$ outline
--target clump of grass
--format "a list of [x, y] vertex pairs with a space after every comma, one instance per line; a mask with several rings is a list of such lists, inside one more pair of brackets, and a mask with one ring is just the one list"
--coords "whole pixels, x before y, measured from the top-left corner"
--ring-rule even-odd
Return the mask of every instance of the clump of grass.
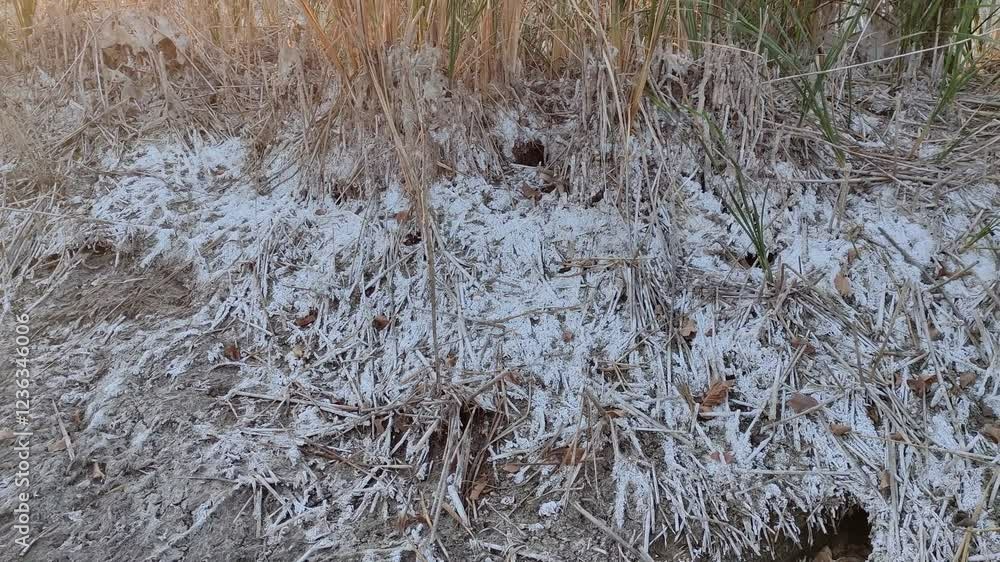
[[940, 86], [937, 102], [920, 132], [910, 152], [911, 157], [918, 152], [932, 125], [951, 106], [958, 94], [979, 77], [986, 46], [991, 41], [988, 33], [989, 25], [994, 24], [1000, 10], [1000, 6], [984, 0], [934, 1], [922, 3], [911, 0], [899, 0], [896, 5], [902, 17], [900, 21], [901, 43], [914, 50], [931, 47], [933, 55], [930, 67], [932, 76], [936, 78]]
[[[735, 6], [730, 16], [734, 33], [745, 43], [763, 51], [787, 79], [793, 82], [799, 95], [802, 120], [812, 116], [820, 132], [833, 147], [839, 161], [843, 164], [844, 156], [840, 146], [841, 135], [832, 104], [827, 98], [826, 83], [834, 67], [841, 61], [845, 46], [850, 38], [855, 36], [865, 11], [861, 9], [848, 10], [843, 18], [839, 15], [843, 7], [836, 3], [827, 3], [827, 10], [821, 10], [821, 5], [811, 1], [796, 3], [779, 3], [759, 0]], [[822, 30], [830, 26], [835, 30], [832, 41], [824, 39]]]
[[809, 119], [833, 147], [839, 161], [843, 164], [841, 124], [837, 122], [838, 106], [845, 102], [837, 96], [845, 95], [849, 106], [850, 88], [833, 87], [831, 79], [849, 81], [849, 73], [841, 71], [858, 63], [878, 65], [879, 61], [857, 61], [857, 48], [873, 21], [889, 22], [895, 37], [887, 43], [897, 45], [904, 54], [890, 59], [898, 71], [904, 63], [911, 69], [926, 67], [929, 75], [940, 88], [936, 106], [913, 148], [917, 150], [931, 123], [943, 114], [959, 94], [979, 77], [983, 55], [993, 43], [1000, 7], [992, 0], [824, 0], [717, 0], [683, 0], [673, 13], [679, 36], [695, 55], [700, 54], [703, 45], [737, 43], [742, 47], [764, 54], [781, 75], [774, 81], [792, 81], [799, 98], [801, 119]]
[[962, 252], [969, 250], [979, 242], [993, 235], [1000, 227], [1000, 217], [996, 217], [984, 220], [983, 225], [969, 236], [967, 242], [962, 248]]
[[704, 149], [714, 168], [729, 166], [733, 170], [735, 178], [735, 188], [729, 187], [722, 200], [739, 227], [750, 239], [757, 264], [765, 273], [765, 280], [769, 283], [773, 281], [767, 237], [765, 214], [767, 189], [758, 201], [752, 196], [741, 165], [736, 157], [731, 154], [724, 134], [709, 115], [691, 108], [686, 108], [689, 113], [703, 122], [708, 132], [708, 143], [703, 137], [701, 141]]

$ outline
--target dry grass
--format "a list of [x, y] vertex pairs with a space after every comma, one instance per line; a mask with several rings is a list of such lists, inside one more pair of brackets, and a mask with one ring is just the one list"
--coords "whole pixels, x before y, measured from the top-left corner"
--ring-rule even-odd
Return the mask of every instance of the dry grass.
[[[353, 79], [366, 72], [366, 59], [395, 47], [438, 49], [438, 64], [453, 78], [481, 90], [542, 74], [582, 73], [594, 60], [640, 91], [655, 53], [701, 52], [707, 44], [729, 45], [764, 54], [785, 72], [830, 71], [853, 63], [875, 63], [887, 54], [916, 53], [893, 60], [913, 70], [926, 64], [938, 78], [969, 66], [998, 37], [997, 5], [985, 0], [916, 2], [912, 0], [815, 1], [735, 0], [681, 0], [612, 2], [572, 0], [533, 3], [522, 0], [436, 0], [406, 3], [381, 0], [299, 0], [289, 3], [266, 0], [187, 1], [165, 4], [161, 2], [67, 3], [19, 0], [6, 4], [0, 13], [7, 57], [24, 64], [39, 64], [53, 71], [79, 64], [99, 74], [103, 54], [100, 34], [88, 34], [112, 13], [134, 8], [167, 17], [193, 39], [192, 49], [180, 55], [192, 61], [209, 54], [216, 71], [224, 70], [223, 64], [244, 70], [276, 62], [275, 56], [287, 48], [295, 49], [303, 60], [328, 59], [342, 78]], [[205, 78], [225, 80], [227, 74], [212, 74]]]
[[[80, 137], [102, 124], [107, 142], [134, 133], [133, 120], [158, 105], [149, 127], [187, 123], [204, 130], [241, 131], [259, 144], [261, 162], [279, 123], [291, 115], [303, 123], [303, 160], [316, 164], [335, 141], [329, 136], [332, 122], [354, 116], [363, 121], [376, 114], [385, 119], [386, 140], [401, 149], [396, 162], [415, 185], [427, 164], [409, 163], [407, 155], [419, 155], [420, 133], [402, 129], [393, 123], [421, 113], [405, 89], [407, 59], [415, 56], [448, 76], [448, 91], [477, 93], [484, 102], [515, 97], [520, 86], [540, 78], [584, 78], [582, 86], [596, 96], [594, 109], [607, 139], [626, 161], [636, 120], [662, 102], [713, 114], [726, 96], [750, 101], [736, 113], [714, 116], [724, 132], [735, 117], [744, 135], [758, 127], [754, 107], [777, 100], [790, 87], [798, 99], [794, 112], [803, 127], [819, 132], [844, 163], [843, 119], [854, 100], [852, 80], [863, 75], [893, 84], [929, 79], [940, 89], [939, 100], [910, 150], [915, 154], [936, 122], [951, 111], [956, 96], [994, 78], [986, 69], [999, 28], [995, 5], [985, 0], [923, 4], [911, 0], [843, 2], [752, 0], [681, 0], [612, 2], [572, 0], [533, 3], [522, 0], [433, 0], [426, 2], [271, 0], [85, 3], [17, 1], [0, 7], [0, 71], [9, 76], [39, 68], [56, 82], [52, 93], [74, 101], [91, 118], [79, 131], [65, 131], [59, 146], [80, 151]], [[732, 51], [737, 65], [750, 65], [743, 78], [720, 82], [720, 73], [705, 72], [696, 92], [674, 92], [664, 79], [676, 57], [700, 57], [719, 49]], [[21, 122], [21, 128], [34, 129], [34, 122]], [[745, 81], [766, 81], [763, 88]], [[710, 57], [700, 65], [710, 71]]]
[[[798, 99], [791, 111], [802, 128], [820, 133], [844, 167], [844, 124], [856, 99], [854, 79], [877, 80], [891, 86], [920, 81], [938, 89], [938, 100], [910, 151], [916, 153], [937, 122], [953, 113], [955, 97], [992, 81], [996, 70], [990, 70], [998, 28], [997, 6], [986, 0], [921, 3], [909, 0], [841, 2], [754, 0], [679, 0], [614, 2], [571, 0], [532, 3], [524, 0], [324, 1], [229, 0], [218, 2], [39, 2], [21, 0], [0, 6], [0, 72], [14, 77], [36, 68], [55, 81], [48, 93], [78, 105], [89, 118], [77, 131], [63, 131], [58, 147], [75, 150], [74, 159], [95, 145], [81, 141], [101, 126], [103, 140], [112, 144], [135, 133], [135, 118], [143, 116], [145, 129], [164, 125], [183, 135], [188, 124], [199, 129], [241, 133], [256, 140], [262, 165], [279, 124], [291, 116], [302, 123], [302, 161], [315, 168], [337, 140], [330, 136], [336, 122], [384, 120], [385, 141], [399, 149], [395, 163], [414, 186], [437, 162], [408, 162], [421, 153], [423, 112], [415, 103], [410, 65], [417, 59], [448, 77], [443, 89], [458, 95], [474, 94], [484, 104], [518, 97], [520, 89], [538, 79], [580, 78], [586, 119], [600, 119], [604, 140], [626, 161], [634, 128], [660, 107], [688, 108], [710, 115], [727, 134], [738, 128], [743, 152], [749, 136], [760, 135], [760, 105], [781, 103], [789, 92]], [[677, 59], [694, 59], [704, 71], [695, 91], [675, 91], [670, 69]], [[713, 73], [713, 59], [736, 63]], [[37, 125], [29, 119], [17, 127], [32, 131]], [[417, 130], [403, 125], [416, 117]]]

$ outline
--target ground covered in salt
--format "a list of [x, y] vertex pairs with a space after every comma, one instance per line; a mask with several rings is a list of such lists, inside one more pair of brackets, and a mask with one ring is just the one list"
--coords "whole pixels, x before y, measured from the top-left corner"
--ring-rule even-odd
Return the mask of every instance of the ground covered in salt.
[[[156, 129], [95, 152], [88, 173], [48, 191], [23, 189], [37, 169], [23, 152], [3, 152], [3, 342], [11, 341], [14, 315], [30, 314], [36, 375], [32, 481], [37, 539], [26, 555], [38, 559], [250, 559], [456, 560], [521, 558], [764, 560], [821, 556], [824, 545], [836, 560], [950, 560], [966, 541], [974, 560], [990, 560], [1000, 549], [997, 467], [1000, 400], [998, 233], [982, 232], [1000, 208], [996, 147], [941, 164], [948, 136], [938, 132], [907, 158], [922, 105], [885, 116], [901, 94], [872, 88], [846, 126], [850, 149], [842, 166], [819, 138], [796, 138], [796, 126], [751, 115], [761, 127], [726, 131], [740, 169], [709, 157], [704, 126], [684, 111], [650, 107], [624, 149], [610, 144], [587, 82], [536, 83], [519, 100], [482, 107], [447, 95], [438, 76], [420, 95], [428, 165], [426, 218], [394, 164], [393, 144], [347, 133], [322, 156], [303, 158], [301, 122], [286, 121], [263, 153], [253, 138], [189, 128]], [[756, 204], [765, 229], [769, 262], [765, 268], [732, 210], [739, 183]], [[872, 534], [834, 541], [831, 528], [847, 513], [862, 514]], [[8, 469], [0, 481], [3, 517], [9, 520], [17, 490]], [[68, 103], [58, 108], [70, 133], [88, 119]], [[2, 100], [10, 107], [31, 108], [35, 101], [23, 90]], [[12, 447], [2, 448], [3, 467], [15, 466]], [[685, 80], [683, 64], [668, 71]]]

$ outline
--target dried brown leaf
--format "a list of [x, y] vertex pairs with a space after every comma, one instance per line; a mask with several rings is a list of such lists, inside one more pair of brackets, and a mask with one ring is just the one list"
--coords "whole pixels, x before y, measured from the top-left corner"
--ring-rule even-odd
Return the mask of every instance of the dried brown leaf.
[[926, 395], [931, 386], [936, 382], [936, 377], [933, 375], [929, 375], [925, 377], [912, 377], [907, 380], [907, 384], [917, 395], [922, 396]]
[[830, 430], [834, 435], [839, 436], [843, 436], [847, 435], [852, 432], [852, 428], [846, 425], [837, 423], [831, 423], [830, 426]]
[[866, 413], [869, 418], [873, 423], [876, 427], [880, 423], [881, 419], [881, 414], [877, 406], [873, 404], [869, 404], [866, 409]]
[[799, 414], [804, 412], [819, 405], [819, 402], [814, 398], [812, 396], [800, 393], [793, 393], [787, 402], [788, 406], [794, 411]]
[[996, 443], [1000, 443], [1000, 425], [994, 424], [987, 424], [983, 426], [982, 433]]
[[808, 356], [812, 356], [816, 353], [816, 349], [814, 345], [806, 339], [797, 337], [793, 337], [791, 340], [791, 344], [794, 349], [804, 348], [803, 353]]
[[697, 325], [695, 321], [689, 317], [683, 316], [680, 323], [678, 331], [679, 335], [686, 340], [689, 340], [697, 334]]
[[295, 325], [300, 328], [304, 328], [309, 326], [315, 322], [317, 318], [317, 311], [314, 309], [309, 311], [309, 313], [304, 316], [297, 319], [294, 322]]
[[559, 447], [551, 450], [547, 457], [554, 462], [567, 465], [578, 464], [586, 459], [586, 450], [581, 447], [568, 447]]
[[941, 340], [943, 337], [942, 333], [932, 322], [928, 321], [928, 335], [932, 340], [937, 341]]
[[712, 383], [701, 402], [701, 410], [706, 411], [710, 410], [724, 402], [732, 385], [729, 381], [723, 380]]
[[879, 486], [880, 490], [884, 492], [890, 488], [891, 482], [891, 475], [887, 470], [883, 470], [880, 474], [879, 482]]
[[489, 484], [488, 479], [486, 478], [480, 478], [474, 485], [469, 495], [469, 500], [472, 502], [476, 502], [483, 494]]
[[384, 330], [388, 326], [390, 322], [389, 318], [382, 314], [379, 314], [374, 317], [373, 322], [373, 326], [376, 330], [380, 331]]
[[834, 286], [841, 297], [846, 298], [852, 295], [852, 290], [850, 281], [843, 271], [837, 273], [834, 279]]
[[520, 189], [521, 194], [526, 198], [535, 201], [539, 201], [542, 197], [542, 192], [539, 190], [526, 185], [522, 185]]
[[236, 342], [232, 342], [225, 347], [223, 353], [225, 357], [232, 361], [239, 361], [241, 358], [241, 351], [239, 346]]
[[429, 527], [431, 524], [430, 518], [423, 514], [410, 516], [402, 516], [397, 519], [397, 526], [401, 531], [405, 531], [415, 525], [424, 525]]
[[507, 463], [503, 465], [502, 464], [501, 468], [504, 472], [511, 473], [511, 474], [516, 473], [520, 471], [522, 467], [521, 465], [514, 463]]
[[716, 461], [721, 462], [724, 464], [731, 464], [734, 459], [734, 454], [729, 451], [721, 452], [713, 452], [710, 454], [710, 458]]
[[688, 384], [684, 383], [676, 383], [676, 388], [678, 392], [685, 400], [690, 408], [694, 410], [696, 402], [691, 392]]
[[518, 372], [511, 370], [504, 373], [501, 380], [502, 380], [516, 384], [520, 384], [522, 381], [522, 379]]
[[960, 388], [964, 389], [974, 384], [977, 379], [977, 374], [972, 372], [967, 372], [960, 375], [958, 379]]
[[994, 419], [998, 418], [996, 413], [989, 404], [985, 403], [981, 403], [981, 413], [983, 417], [988, 418]]

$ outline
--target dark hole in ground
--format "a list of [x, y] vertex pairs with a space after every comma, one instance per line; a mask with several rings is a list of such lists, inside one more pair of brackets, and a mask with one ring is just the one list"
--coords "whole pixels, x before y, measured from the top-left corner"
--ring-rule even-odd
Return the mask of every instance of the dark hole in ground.
[[411, 246], [420, 243], [422, 240], [422, 236], [419, 231], [415, 231], [408, 234], [403, 238], [403, 244], [407, 246]]
[[871, 531], [867, 511], [857, 506], [852, 506], [845, 511], [834, 527], [828, 529], [826, 533], [814, 531], [812, 544], [808, 544], [808, 536], [801, 536], [798, 545], [788, 538], [776, 544], [773, 557], [766, 558], [770, 562], [865, 562], [872, 552]]
[[[746, 268], [761, 268], [761, 265], [756, 253], [750, 252], [745, 255], [741, 261]], [[767, 255], [768, 264], [773, 265], [776, 261], [778, 256], [777, 252], [769, 252]]]
[[858, 506], [849, 509], [844, 515], [837, 526], [835, 531], [830, 537], [829, 547], [831, 551], [832, 558], [841, 562], [864, 562], [872, 552], [871, 529], [867, 512]]
[[512, 151], [515, 164], [537, 167], [544, 164], [545, 156], [545, 149], [544, 144], [537, 140], [532, 140], [528, 141], [515, 141]]

